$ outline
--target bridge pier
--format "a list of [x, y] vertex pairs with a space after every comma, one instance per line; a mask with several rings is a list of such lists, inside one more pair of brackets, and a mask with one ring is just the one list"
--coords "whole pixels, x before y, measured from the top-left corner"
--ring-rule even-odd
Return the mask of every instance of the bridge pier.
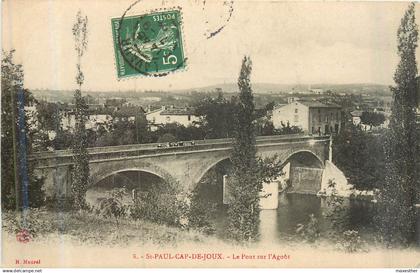
[[278, 179], [273, 181], [274, 182], [269, 183], [265, 183], [264, 182], [263, 187], [260, 197], [261, 195], [260, 202], [260, 208], [264, 210], [277, 209], [278, 207], [279, 184], [279, 183]]

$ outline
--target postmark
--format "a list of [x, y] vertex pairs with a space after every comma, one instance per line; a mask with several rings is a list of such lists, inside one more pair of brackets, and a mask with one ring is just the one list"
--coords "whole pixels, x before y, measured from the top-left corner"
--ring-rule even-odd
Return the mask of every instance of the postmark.
[[184, 55], [184, 49], [182, 33], [182, 19], [181, 8], [175, 8], [152, 12], [146, 14], [130, 16], [123, 16], [119, 18], [112, 18], [111, 21], [117, 73], [118, 78], [122, 78], [141, 75], [148, 76], [164, 76], [173, 71], [184, 69], [186, 66], [186, 59]]

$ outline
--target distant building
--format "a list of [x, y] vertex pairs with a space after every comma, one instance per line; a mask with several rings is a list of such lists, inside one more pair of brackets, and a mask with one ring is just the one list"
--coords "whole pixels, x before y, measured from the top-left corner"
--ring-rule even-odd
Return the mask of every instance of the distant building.
[[350, 112], [352, 119], [352, 123], [357, 126], [360, 124], [361, 124], [361, 118], [363, 111], [359, 110], [355, 110], [351, 112]]
[[324, 94], [324, 90], [320, 88], [311, 88], [310, 91], [315, 94], [321, 95]]
[[[100, 105], [89, 104], [88, 107], [87, 114], [86, 129], [90, 129], [97, 130], [101, 126], [107, 127], [109, 123], [121, 120], [134, 121], [136, 117], [145, 115], [145, 111], [141, 106], [137, 106], [125, 103], [118, 105], [112, 105], [108, 104], [108, 106]], [[69, 105], [67, 109], [62, 112], [61, 127], [64, 129], [72, 131], [75, 127], [74, 105]], [[119, 103], [119, 100], [108, 100], [108, 102], [111, 101]]]
[[[99, 126], [106, 126], [107, 122], [108, 122], [113, 118], [109, 115], [103, 114], [89, 114], [85, 125], [86, 129], [91, 129], [95, 130], [99, 128]], [[63, 115], [61, 120], [61, 124], [60, 124], [63, 129], [73, 131], [75, 127], [76, 122], [75, 119], [75, 115], [72, 113], [68, 113]]]
[[169, 107], [163, 106], [162, 108], [147, 112], [146, 114], [146, 118], [151, 126], [152, 130], [157, 128], [158, 126], [170, 123], [177, 123], [186, 126], [191, 126], [194, 122], [198, 122], [200, 118], [194, 113], [193, 109], [185, 107], [186, 108], [179, 108]]
[[293, 102], [297, 101], [300, 99], [297, 97], [288, 97], [287, 99], [287, 103], [289, 103], [289, 104]]
[[376, 127], [370, 126], [372, 125], [364, 124], [362, 121], [362, 117], [363, 111], [361, 110], [355, 110], [351, 112], [350, 113], [350, 114], [352, 118], [352, 123], [356, 126], [358, 126], [364, 130], [371, 130], [377, 128], [388, 128], [389, 126], [391, 112], [380, 111], [375, 109], [373, 112], [375, 113], [382, 114], [385, 118], [384, 122], [378, 126]]
[[299, 126], [305, 133], [314, 134], [327, 134], [339, 132], [342, 120], [341, 113], [341, 106], [330, 103], [327, 104], [316, 101], [295, 101], [286, 105], [279, 105], [274, 108], [272, 116], [273, 124], [275, 128], [281, 128], [283, 124], [289, 123], [292, 126]]

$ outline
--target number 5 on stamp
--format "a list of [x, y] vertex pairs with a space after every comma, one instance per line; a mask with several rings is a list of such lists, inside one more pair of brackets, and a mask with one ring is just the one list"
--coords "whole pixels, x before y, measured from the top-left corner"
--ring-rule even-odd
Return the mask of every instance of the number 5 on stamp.
[[180, 10], [170, 10], [135, 16], [116, 18], [111, 19], [113, 39], [116, 62], [117, 74], [118, 78], [141, 75], [152, 76], [162, 76], [166, 75], [170, 72], [185, 68], [186, 64], [185, 61], [182, 36], [182, 20]]

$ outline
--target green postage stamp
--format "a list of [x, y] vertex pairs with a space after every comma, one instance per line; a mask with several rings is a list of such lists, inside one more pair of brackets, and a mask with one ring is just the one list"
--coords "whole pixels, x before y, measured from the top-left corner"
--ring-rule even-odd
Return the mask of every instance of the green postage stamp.
[[182, 19], [180, 9], [172, 9], [174, 10], [161, 11], [143, 15], [115, 18], [111, 19], [113, 39], [115, 53], [117, 72], [118, 78], [141, 75], [152, 76], [164, 76], [170, 72], [185, 68], [185, 61], [182, 36]]

